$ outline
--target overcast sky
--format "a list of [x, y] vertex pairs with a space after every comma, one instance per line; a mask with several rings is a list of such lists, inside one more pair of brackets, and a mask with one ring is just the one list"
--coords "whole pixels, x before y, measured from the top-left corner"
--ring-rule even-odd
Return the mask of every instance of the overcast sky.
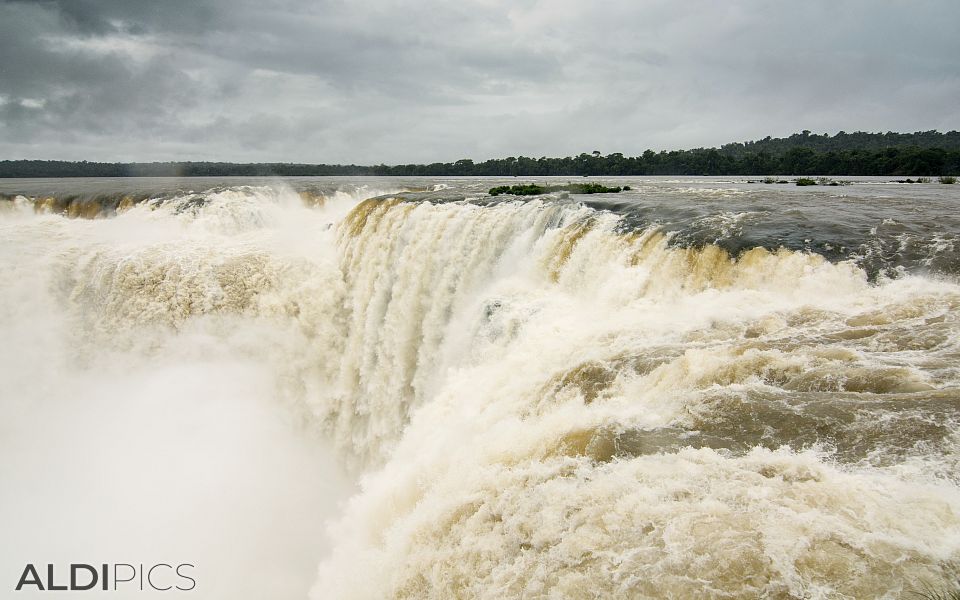
[[951, 130], [960, 128], [960, 1], [956, 0], [427, 0], [423, 1], [347, 0], [0, 0], [0, 159], [177, 160], [279, 161], [374, 164], [515, 156], [557, 156], [597, 150], [606, 153], [698, 147], [799, 132]]

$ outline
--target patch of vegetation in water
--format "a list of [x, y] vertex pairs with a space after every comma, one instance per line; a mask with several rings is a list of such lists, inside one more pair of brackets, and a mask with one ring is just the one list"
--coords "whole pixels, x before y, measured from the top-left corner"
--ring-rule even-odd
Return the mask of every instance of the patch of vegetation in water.
[[825, 177], [819, 177], [816, 179], [804, 177], [801, 177], [794, 180], [797, 186], [841, 186], [850, 185], [851, 181], [839, 180], [835, 180]]
[[596, 183], [585, 183], [581, 184], [550, 185], [528, 184], [524, 184], [509, 186], [499, 186], [491, 188], [488, 192], [491, 196], [495, 196], [503, 194], [509, 194], [519, 196], [529, 196], [546, 194], [552, 192], [564, 191], [575, 194], [617, 193], [631, 190], [630, 186], [622, 186], [610, 187]]
[[941, 176], [938, 181], [942, 184], [955, 184], [956, 182], [956, 177], [952, 176]]
[[547, 193], [547, 191], [545, 187], [535, 184], [520, 184], [522, 185], [504, 186], [499, 186], [491, 188], [488, 192], [491, 196], [496, 196], [502, 194], [510, 194], [520, 196], [539, 195]]
[[851, 181], [840, 180], [836, 180], [825, 177], [818, 177], [817, 180], [817, 184], [823, 186], [841, 186], [850, 185]]

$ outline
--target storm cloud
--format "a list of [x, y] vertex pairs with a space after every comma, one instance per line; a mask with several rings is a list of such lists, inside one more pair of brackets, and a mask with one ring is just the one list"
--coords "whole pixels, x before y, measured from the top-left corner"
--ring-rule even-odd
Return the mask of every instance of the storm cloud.
[[960, 5], [954, 0], [813, 0], [809, 2], [621, 0], [478, 0], [405, 2], [382, 0], [0, 0], [0, 158], [119, 160], [200, 160], [392, 163], [529, 155], [564, 155], [594, 151], [636, 154], [645, 150], [699, 147], [811, 129], [815, 132], [956, 129], [960, 123]]

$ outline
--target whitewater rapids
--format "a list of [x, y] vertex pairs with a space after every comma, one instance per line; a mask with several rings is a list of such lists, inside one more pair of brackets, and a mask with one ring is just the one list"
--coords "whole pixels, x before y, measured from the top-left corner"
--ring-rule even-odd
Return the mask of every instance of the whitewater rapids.
[[[110, 524], [96, 551], [118, 555], [160, 540], [167, 552], [206, 557], [208, 597], [299, 597], [336, 598], [899, 598], [925, 586], [948, 587], [960, 571], [960, 295], [951, 226], [909, 238], [897, 202], [869, 233], [870, 212], [861, 206], [851, 227], [866, 237], [840, 250], [823, 225], [790, 214], [791, 206], [841, 201], [813, 195], [786, 198], [783, 210], [765, 205], [732, 212], [717, 202], [759, 202], [745, 186], [655, 181], [609, 201], [562, 195], [535, 199], [487, 198], [479, 182], [332, 184], [308, 192], [286, 181], [203, 189], [75, 197], [11, 192], [0, 209], [3, 406], [0, 517], [15, 539], [35, 553], [82, 552], [86, 528], [55, 541], [34, 539], [26, 515], [41, 519], [38, 506], [67, 518], [70, 490], [88, 510], [137, 523], [161, 518], [179, 537], [167, 540], [160, 524], [135, 530], [144, 540]], [[713, 207], [685, 221], [637, 212], [660, 185], [673, 197]], [[69, 455], [123, 463], [83, 492], [95, 468], [62, 466]], [[155, 468], [149, 479], [118, 455], [127, 452]], [[768, 233], [774, 227], [803, 230], [795, 242]], [[26, 559], [12, 547], [1, 556], [16, 567]], [[270, 576], [233, 579], [267, 564]], [[68, 482], [37, 484], [38, 470]]]

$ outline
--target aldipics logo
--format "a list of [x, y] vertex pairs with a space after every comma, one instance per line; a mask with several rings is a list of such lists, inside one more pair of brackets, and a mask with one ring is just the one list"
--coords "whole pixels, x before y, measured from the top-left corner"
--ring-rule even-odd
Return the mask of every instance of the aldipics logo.
[[[104, 591], [150, 591], [190, 591], [196, 587], [196, 581], [191, 575], [195, 565], [187, 563], [176, 564], [160, 563], [146, 566], [121, 563], [93, 565], [82, 563], [71, 563], [67, 569], [59, 568], [53, 564], [42, 565], [40, 570], [33, 564], [26, 565], [16, 586], [15, 591], [81, 591], [97, 589]], [[40, 576], [40, 571], [45, 571], [46, 578]]]

